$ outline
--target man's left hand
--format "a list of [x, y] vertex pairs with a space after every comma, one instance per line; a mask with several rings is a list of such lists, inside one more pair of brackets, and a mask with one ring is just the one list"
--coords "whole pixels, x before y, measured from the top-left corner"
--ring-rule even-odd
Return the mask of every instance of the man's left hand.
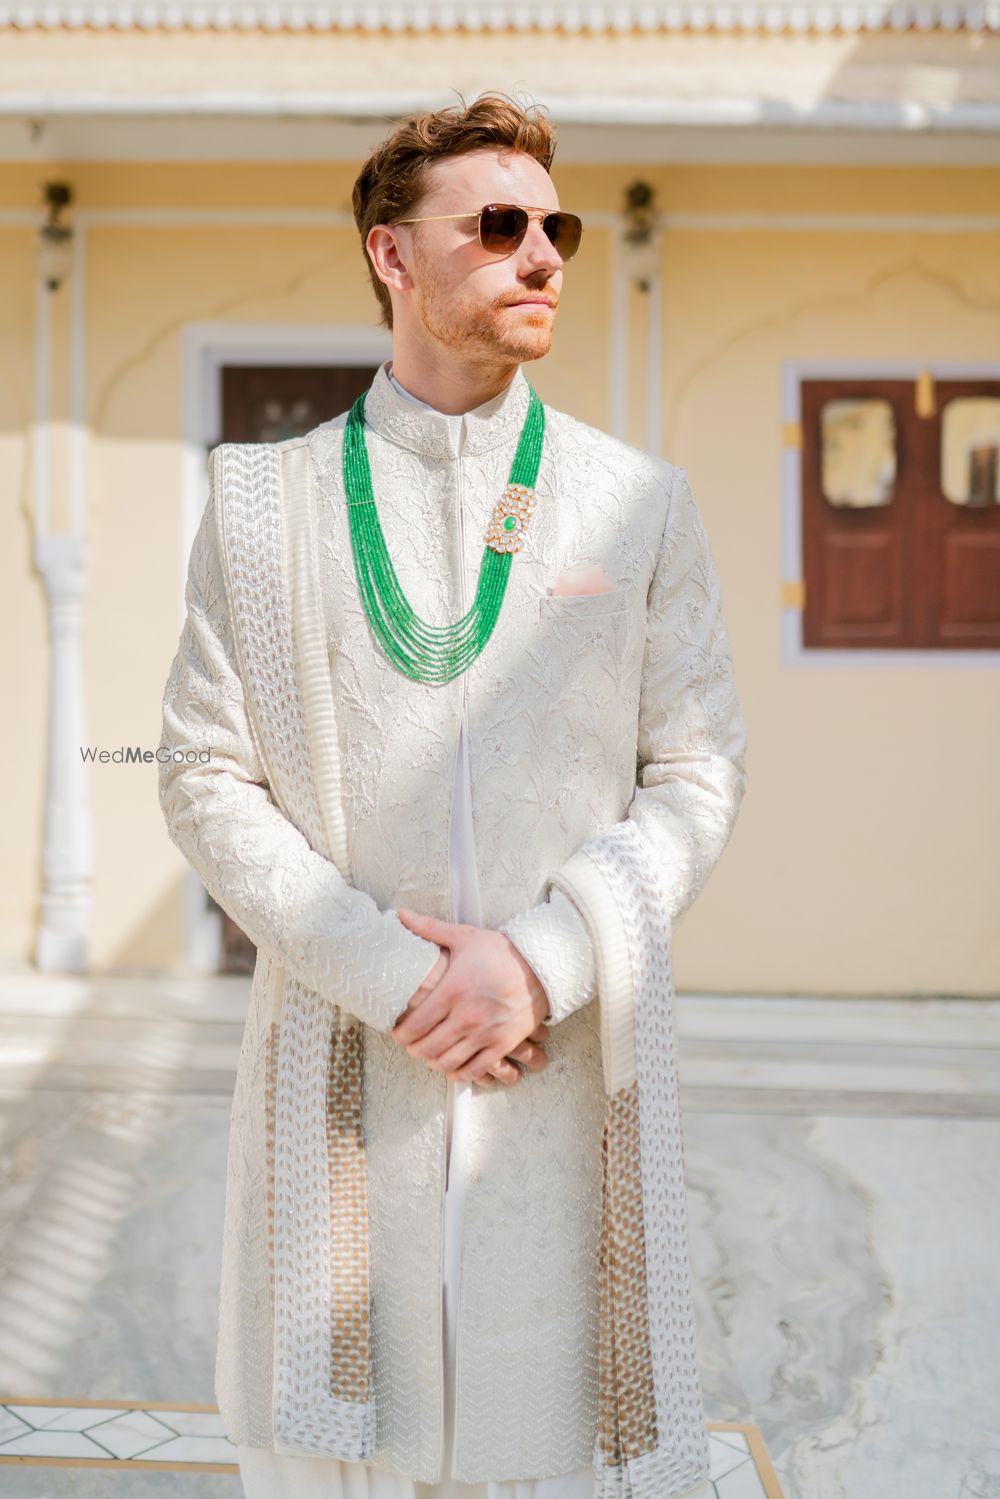
[[538, 1028], [549, 1011], [546, 991], [531, 966], [503, 933], [462, 923], [453, 923], [401, 907], [396, 913], [401, 921], [418, 935], [449, 949], [450, 959], [446, 973], [416, 1007], [406, 1010], [389, 1033], [412, 1055], [422, 1058], [427, 1064], [463, 1081], [476, 1081]]

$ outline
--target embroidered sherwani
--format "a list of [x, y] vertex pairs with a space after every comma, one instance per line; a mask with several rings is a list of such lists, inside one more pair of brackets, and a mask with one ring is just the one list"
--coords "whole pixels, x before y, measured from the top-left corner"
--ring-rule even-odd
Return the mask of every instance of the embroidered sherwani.
[[[379, 652], [358, 596], [340, 473], [343, 414], [305, 439], [316, 488], [322, 601], [352, 879], [344, 882], [273, 802], [246, 708], [209, 503], [192, 555], [187, 622], [164, 699], [164, 743], [213, 743], [213, 770], [165, 765], [160, 795], [171, 833], [217, 899], [259, 944], [258, 964], [233, 1107], [217, 1379], [220, 1408], [234, 1442], [277, 1450], [271, 1391], [302, 1350], [275, 1343], [269, 1186], [279, 989], [268, 980], [277, 971], [357, 1017], [363, 1030], [362, 1115], [367, 1202], [375, 1465], [426, 1483], [447, 1472], [465, 1483], [565, 1475], [590, 1463], [609, 1415], [601, 1409], [602, 1136], [606, 1091], [624, 1098], [638, 1060], [625, 1045], [628, 943], [612, 919], [613, 860], [644, 859], [657, 914], [649, 930], [668, 930], [699, 890], [727, 841], [745, 785], [745, 743], [710, 550], [684, 472], [547, 407], [546, 440], [526, 546], [514, 559], [504, 607], [487, 648], [452, 684], [414, 684]], [[467, 744], [482, 925], [503, 929], [537, 971], [550, 998], [549, 1066], [511, 1089], [464, 1090], [463, 1200], [453, 1462], [446, 1454], [441, 1286], [449, 1097], [454, 1087], [386, 1035], [438, 954], [394, 918], [399, 904], [453, 919], [451, 822], [458, 755]], [[381, 522], [403, 590], [422, 617], [441, 624], [463, 612], [474, 594], [487, 520], [508, 473], [528, 401], [524, 375], [457, 424], [404, 398], [381, 367], [366, 401], [366, 434]], [[642, 1167], [654, 1201], [668, 1204], [661, 1231], [650, 1217], [635, 1280], [670, 1275], [666, 1298], [650, 1302], [649, 1418], [631, 1439], [650, 1492], [671, 1499], [705, 1479], [707, 1457], [694, 1372], [675, 1091], [664, 1095], [665, 1144]], [[614, 591], [566, 598], [546, 591], [562, 568], [600, 560]], [[651, 1041], [670, 1036], [669, 1004]], [[672, 1057], [664, 1052], [659, 1070], [672, 1087]]]

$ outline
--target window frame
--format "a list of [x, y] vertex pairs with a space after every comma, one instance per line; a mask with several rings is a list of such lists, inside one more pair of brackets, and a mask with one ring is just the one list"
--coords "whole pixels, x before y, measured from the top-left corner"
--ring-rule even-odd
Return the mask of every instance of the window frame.
[[803, 607], [805, 568], [803, 550], [802, 429], [801, 382], [810, 379], [915, 381], [922, 370], [929, 370], [934, 380], [1000, 380], [1000, 366], [997, 362], [945, 363], [837, 361], [783, 361], [780, 367], [781, 452], [780, 461], [779, 656], [781, 666], [837, 668], [927, 665], [937, 669], [1000, 668], [1000, 650], [989, 647], [848, 647], [806, 646], [803, 639]]

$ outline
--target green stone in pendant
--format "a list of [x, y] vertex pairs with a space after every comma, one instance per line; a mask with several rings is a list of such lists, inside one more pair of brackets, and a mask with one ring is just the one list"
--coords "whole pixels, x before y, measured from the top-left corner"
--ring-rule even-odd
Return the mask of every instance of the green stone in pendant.
[[505, 517], [503, 524], [506, 530], [511, 530], [517, 525], [516, 517], [512, 515], [509, 515]]

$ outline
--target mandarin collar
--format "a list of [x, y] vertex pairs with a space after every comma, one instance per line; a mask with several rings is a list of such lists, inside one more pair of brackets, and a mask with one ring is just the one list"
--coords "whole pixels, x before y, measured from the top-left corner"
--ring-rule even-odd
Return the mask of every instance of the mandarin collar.
[[389, 377], [387, 359], [378, 368], [366, 396], [364, 407], [365, 424], [386, 439], [432, 459], [455, 459], [462, 439], [462, 455], [482, 453], [504, 444], [515, 445], [524, 423], [530, 398], [529, 383], [519, 365], [507, 387], [490, 400], [462, 414], [462, 422], [456, 422], [454, 417], [413, 401], [397, 391]]

